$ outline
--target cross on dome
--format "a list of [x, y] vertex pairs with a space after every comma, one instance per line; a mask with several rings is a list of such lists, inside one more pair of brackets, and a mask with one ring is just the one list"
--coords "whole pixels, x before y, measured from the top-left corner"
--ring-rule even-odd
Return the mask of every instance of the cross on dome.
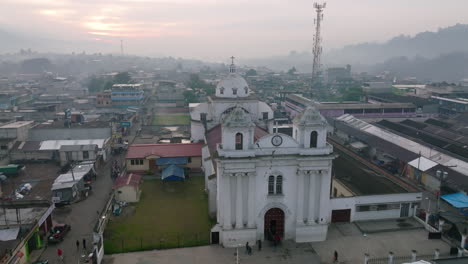
[[235, 68], [234, 61], [235, 57], [233, 56], [229, 57], [231, 58], [230, 73], [235, 73], [236, 69]]

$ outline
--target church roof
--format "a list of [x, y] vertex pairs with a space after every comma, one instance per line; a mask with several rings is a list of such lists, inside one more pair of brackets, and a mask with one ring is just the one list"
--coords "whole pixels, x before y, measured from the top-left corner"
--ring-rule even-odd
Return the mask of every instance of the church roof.
[[304, 112], [298, 114], [293, 121], [295, 124], [302, 125], [320, 125], [324, 126], [327, 124], [326, 120], [320, 113], [315, 106], [308, 106]]
[[234, 63], [234, 57], [231, 57], [232, 63], [230, 66], [230, 73], [217, 84], [216, 91], [216, 97], [225, 98], [237, 98], [248, 97], [250, 92], [249, 93], [249, 88], [248, 84], [244, 78], [236, 72], [236, 69]]
[[[222, 136], [221, 125], [217, 125], [208, 131], [206, 135], [207, 143], [209, 148], [212, 155], [216, 152], [216, 145], [221, 142]], [[262, 137], [269, 134], [268, 132], [257, 126], [256, 126], [254, 130], [254, 142], [261, 138]]]
[[247, 111], [240, 107], [234, 107], [232, 111], [228, 114], [227, 115], [222, 122], [226, 127], [248, 127], [254, 125], [251, 118], [250, 114], [246, 112]]

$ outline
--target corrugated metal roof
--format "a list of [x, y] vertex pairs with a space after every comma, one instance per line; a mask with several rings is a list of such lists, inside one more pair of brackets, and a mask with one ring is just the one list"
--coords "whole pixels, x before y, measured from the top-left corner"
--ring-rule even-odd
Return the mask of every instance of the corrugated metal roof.
[[203, 143], [190, 143], [188, 144], [137, 144], [129, 146], [127, 154], [126, 159], [145, 158], [149, 156], [170, 157], [192, 157], [201, 156], [201, 148], [203, 147]]
[[67, 145], [97, 145], [100, 150], [103, 146], [106, 140], [104, 139], [93, 139], [89, 140], [50, 140], [42, 141], [41, 145], [39, 149], [40, 150], [59, 150], [62, 146]]

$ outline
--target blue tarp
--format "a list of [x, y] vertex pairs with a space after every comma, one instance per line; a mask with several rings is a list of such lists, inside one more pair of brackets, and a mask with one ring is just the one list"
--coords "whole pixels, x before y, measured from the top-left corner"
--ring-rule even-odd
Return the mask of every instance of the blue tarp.
[[453, 206], [457, 208], [464, 208], [468, 207], [468, 197], [465, 193], [459, 192], [461, 193], [457, 193], [449, 194], [441, 196], [442, 200], [443, 199]]
[[188, 158], [186, 157], [167, 157], [165, 158], [158, 158], [156, 161], [156, 165], [176, 165], [187, 164], [188, 162]]
[[163, 170], [161, 179], [167, 181], [177, 181], [184, 180], [185, 178], [184, 169], [175, 165], [170, 165], [170, 166], [164, 169]]

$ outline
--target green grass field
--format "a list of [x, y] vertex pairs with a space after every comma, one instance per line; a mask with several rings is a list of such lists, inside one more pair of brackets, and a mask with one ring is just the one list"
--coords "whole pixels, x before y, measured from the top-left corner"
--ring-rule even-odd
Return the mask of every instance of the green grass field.
[[139, 203], [134, 204], [134, 211], [129, 207], [124, 208], [127, 212], [117, 217], [113, 217], [106, 228], [104, 236], [106, 254], [145, 250], [167, 248], [195, 246], [209, 244], [209, 235], [212, 222], [208, 216], [208, 204], [207, 197], [204, 191], [204, 177], [193, 177], [183, 182], [164, 182], [157, 180], [145, 181], [142, 185], [142, 195]]
[[190, 123], [190, 116], [187, 114], [156, 114], [153, 118], [152, 126], [153, 125], [162, 125], [166, 126], [177, 125], [189, 125]]

